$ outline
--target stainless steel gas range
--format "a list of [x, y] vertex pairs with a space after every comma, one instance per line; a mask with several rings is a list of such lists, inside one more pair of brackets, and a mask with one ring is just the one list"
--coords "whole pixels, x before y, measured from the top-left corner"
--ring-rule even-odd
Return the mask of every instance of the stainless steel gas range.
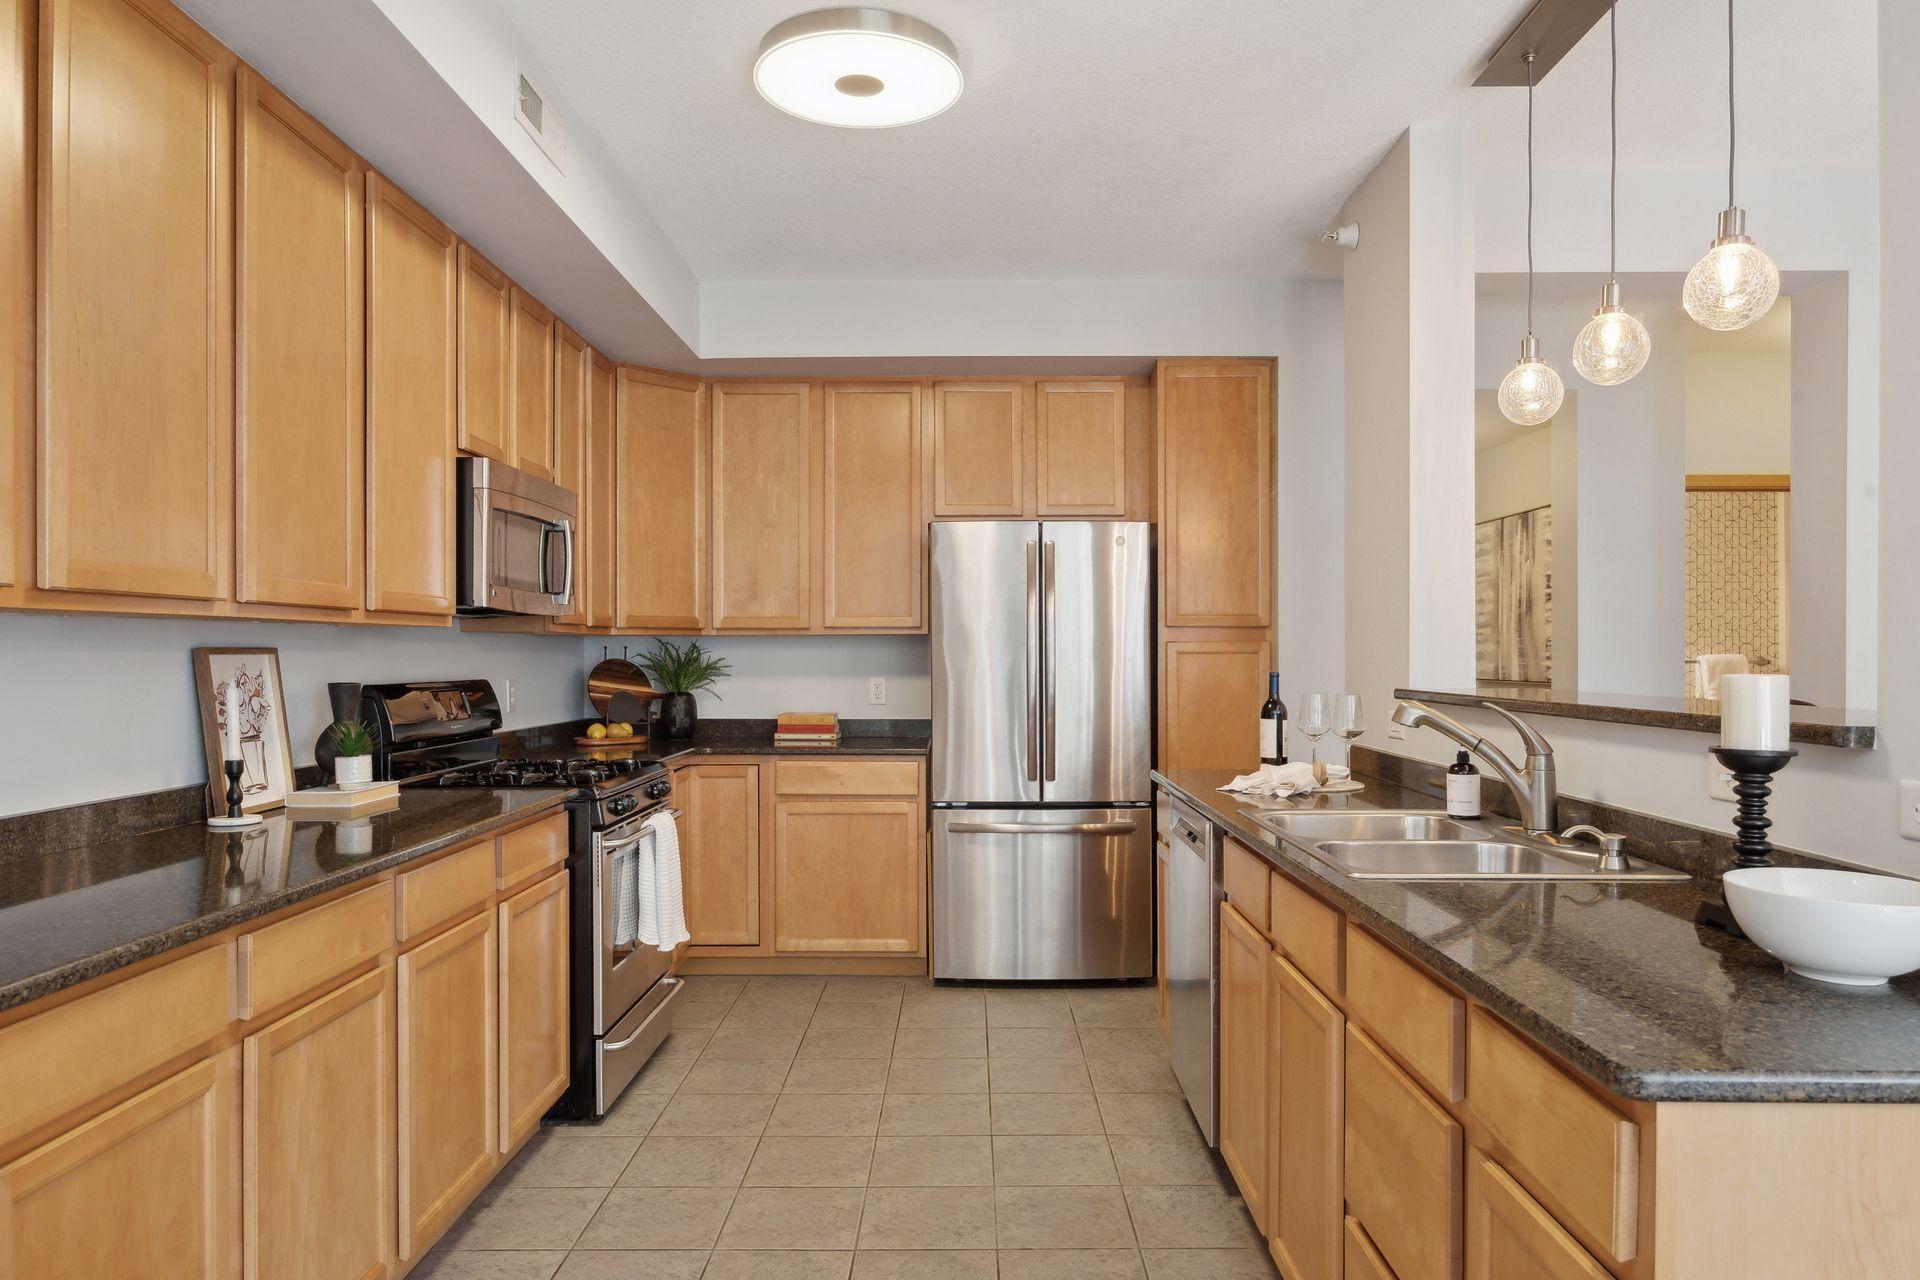
[[419, 787], [544, 788], [569, 790], [571, 931], [570, 984], [571, 1084], [551, 1114], [565, 1119], [600, 1119], [672, 1030], [672, 1007], [684, 984], [669, 973], [673, 955], [641, 944], [614, 946], [610, 870], [614, 858], [645, 837], [649, 818], [664, 810], [674, 815], [670, 774], [658, 760], [628, 753], [503, 758], [497, 734], [502, 716], [491, 686], [484, 679], [366, 685], [362, 696], [363, 716], [376, 732], [376, 775]]

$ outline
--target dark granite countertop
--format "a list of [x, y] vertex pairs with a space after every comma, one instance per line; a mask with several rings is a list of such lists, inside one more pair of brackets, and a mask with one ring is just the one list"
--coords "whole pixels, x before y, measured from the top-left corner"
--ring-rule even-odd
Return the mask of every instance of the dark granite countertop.
[[[701, 720], [692, 739], [671, 739], [657, 734], [641, 747], [600, 749], [609, 754], [627, 753], [656, 758], [669, 765], [692, 755], [773, 755], [799, 757], [825, 756], [894, 755], [926, 756], [930, 750], [931, 722], [923, 720], [842, 719], [840, 743], [832, 746], [778, 747], [774, 741], [773, 719], [723, 719]], [[555, 755], [594, 754], [594, 750], [575, 746], [575, 734], [584, 732], [589, 720], [519, 733], [503, 745], [506, 754]]]
[[115, 838], [41, 854], [22, 853], [0, 861], [0, 1011], [43, 996], [557, 807], [569, 793], [563, 790], [443, 790], [403, 789], [397, 808], [365, 818], [364, 825], [267, 815], [260, 826], [229, 833], [198, 823]]
[[[1472, 689], [1395, 689], [1395, 697], [1448, 705], [1479, 706], [1489, 702], [1509, 710], [1547, 716], [1718, 734], [1720, 730], [1720, 703], [1709, 699], [1608, 694], [1583, 691], [1559, 691], [1540, 685], [1488, 684]], [[1790, 740], [1797, 743], [1859, 749], [1872, 749], [1877, 738], [1873, 712], [1796, 704], [1790, 708]]]
[[[1216, 790], [1233, 776], [1223, 772], [1177, 771], [1154, 778], [1202, 810], [1243, 843], [1293, 874], [1594, 1080], [1621, 1096], [1652, 1101], [1920, 1101], [1920, 973], [1878, 988], [1841, 988], [1794, 976], [1753, 943], [1694, 925], [1692, 912], [1709, 890], [1706, 881], [1638, 885], [1561, 882], [1398, 882], [1352, 879], [1272, 836], [1246, 813], [1255, 806]], [[1431, 795], [1365, 777], [1366, 790], [1349, 796], [1310, 796], [1286, 808], [1439, 808]]]

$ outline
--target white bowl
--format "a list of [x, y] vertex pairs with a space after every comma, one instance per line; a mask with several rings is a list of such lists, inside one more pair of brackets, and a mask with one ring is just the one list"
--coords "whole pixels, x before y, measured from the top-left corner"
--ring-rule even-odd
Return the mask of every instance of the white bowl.
[[1729, 870], [1723, 877], [1728, 908], [1750, 939], [1802, 976], [1830, 983], [1871, 986], [1920, 968], [1920, 881], [1861, 872], [1807, 868], [1768, 867]]

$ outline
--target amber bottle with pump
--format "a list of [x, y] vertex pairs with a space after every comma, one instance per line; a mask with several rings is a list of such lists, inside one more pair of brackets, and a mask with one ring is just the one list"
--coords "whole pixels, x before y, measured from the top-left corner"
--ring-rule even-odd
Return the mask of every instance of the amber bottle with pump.
[[1459, 751], [1454, 764], [1448, 767], [1446, 779], [1446, 803], [1448, 816], [1455, 818], [1471, 819], [1482, 817], [1481, 800], [1481, 775], [1472, 763], [1466, 751]]

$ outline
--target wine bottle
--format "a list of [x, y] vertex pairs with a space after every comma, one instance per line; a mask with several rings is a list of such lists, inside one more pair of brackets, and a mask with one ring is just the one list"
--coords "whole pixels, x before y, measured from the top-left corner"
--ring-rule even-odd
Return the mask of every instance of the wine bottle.
[[1285, 745], [1287, 711], [1280, 698], [1278, 672], [1270, 672], [1268, 696], [1260, 711], [1260, 756], [1262, 764], [1285, 765]]

